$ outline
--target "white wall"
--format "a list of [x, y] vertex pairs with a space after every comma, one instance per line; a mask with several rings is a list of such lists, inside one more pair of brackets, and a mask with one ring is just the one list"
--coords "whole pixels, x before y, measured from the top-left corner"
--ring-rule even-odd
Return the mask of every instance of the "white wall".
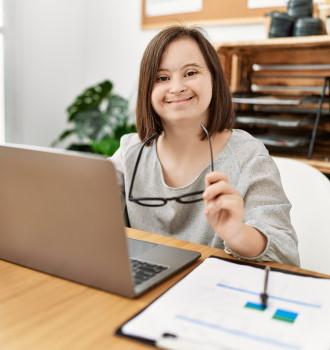
[[6, 140], [12, 142], [48, 145], [51, 141], [64, 126], [64, 109], [79, 90], [84, 84], [86, 41], [84, 40], [86, 27], [85, 22], [86, 0], [72, 0], [68, 1], [48, 0], [7, 0], [5, 4], [5, 31], [6, 107]]
[[[140, 0], [5, 0], [5, 31], [6, 141], [47, 146], [51, 143], [66, 126], [65, 108], [70, 104], [75, 96], [88, 86], [105, 79], [110, 79], [114, 82], [116, 91], [131, 101], [133, 110], [137, 84], [139, 63], [145, 46], [158, 30], [141, 30], [140, 25]], [[233, 25], [205, 27], [212, 42], [233, 40], [260, 39], [266, 36], [263, 25], [259, 24], [251, 25]]]

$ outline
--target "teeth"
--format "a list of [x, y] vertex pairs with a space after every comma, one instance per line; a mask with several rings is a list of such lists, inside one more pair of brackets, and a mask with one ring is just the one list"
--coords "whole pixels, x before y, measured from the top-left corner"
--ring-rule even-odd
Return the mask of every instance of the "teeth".
[[168, 103], [172, 103], [186, 101], [190, 100], [194, 97], [192, 96], [193, 97], [189, 97], [185, 99], [176, 101], [177, 100], [171, 101], [165, 101]]

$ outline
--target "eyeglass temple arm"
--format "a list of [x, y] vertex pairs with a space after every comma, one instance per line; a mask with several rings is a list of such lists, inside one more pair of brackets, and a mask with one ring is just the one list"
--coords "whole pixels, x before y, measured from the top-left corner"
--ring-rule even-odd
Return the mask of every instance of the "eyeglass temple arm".
[[209, 144], [211, 160], [211, 170], [213, 173], [214, 169], [213, 153], [211, 141], [208, 131], [204, 125], [202, 124], [201, 123], [201, 127], [205, 133], [207, 137]]
[[132, 196], [132, 190], [134, 183], [137, 170], [139, 164], [143, 149], [147, 143], [155, 137], [157, 136], [157, 133], [154, 133], [148, 138], [144, 141], [139, 151], [137, 159], [135, 163], [135, 164], [133, 172], [132, 179], [129, 190], [129, 196], [127, 197], [131, 198]]

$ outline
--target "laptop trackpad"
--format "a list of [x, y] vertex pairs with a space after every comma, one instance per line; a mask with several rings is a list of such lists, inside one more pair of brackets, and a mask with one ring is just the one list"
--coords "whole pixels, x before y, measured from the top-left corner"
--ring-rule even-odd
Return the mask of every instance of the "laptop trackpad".
[[148, 242], [139, 240], [129, 238], [128, 241], [129, 256], [131, 257], [135, 257], [136, 258], [141, 257], [147, 253], [154, 248], [160, 246], [157, 244], [152, 243]]

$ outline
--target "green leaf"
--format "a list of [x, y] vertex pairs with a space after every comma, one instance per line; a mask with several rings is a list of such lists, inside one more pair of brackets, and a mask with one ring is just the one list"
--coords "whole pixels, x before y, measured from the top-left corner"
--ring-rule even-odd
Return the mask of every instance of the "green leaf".
[[52, 142], [51, 146], [53, 147], [57, 145], [60, 141], [62, 141], [69, 136], [75, 133], [77, 131], [74, 129], [68, 129], [64, 131], [60, 134], [60, 136], [56, 140]]
[[116, 94], [112, 93], [113, 86], [112, 81], [106, 80], [84, 90], [81, 94], [78, 95], [67, 109], [68, 121], [73, 125], [72, 129], [64, 131], [54, 143], [58, 143], [70, 135], [74, 135], [78, 139], [78, 143], [69, 146], [70, 149], [98, 153], [109, 156], [113, 154], [119, 146], [120, 139], [124, 134], [137, 131], [134, 125], [129, 122], [129, 110], [128, 101], [124, 98]]
[[119, 140], [112, 138], [106, 138], [97, 142], [93, 142], [91, 145], [92, 150], [96, 153], [98, 153], [104, 155], [109, 156], [113, 155], [115, 151], [119, 148]]
[[136, 132], [136, 128], [135, 125], [127, 125], [126, 123], [122, 125], [118, 125], [113, 131], [114, 137], [115, 138], [119, 140], [124, 135], [128, 133]]
[[93, 153], [93, 151], [90, 145], [88, 144], [82, 144], [74, 143], [70, 145], [66, 148], [69, 150], [77, 151], [82, 152], [86, 152]]
[[83, 93], [79, 95], [67, 109], [69, 117], [69, 121], [74, 121], [77, 114], [84, 111], [99, 109], [100, 105], [105, 98], [111, 93], [113, 85], [110, 81], [106, 80], [106, 81], [100, 83], [83, 91]]

